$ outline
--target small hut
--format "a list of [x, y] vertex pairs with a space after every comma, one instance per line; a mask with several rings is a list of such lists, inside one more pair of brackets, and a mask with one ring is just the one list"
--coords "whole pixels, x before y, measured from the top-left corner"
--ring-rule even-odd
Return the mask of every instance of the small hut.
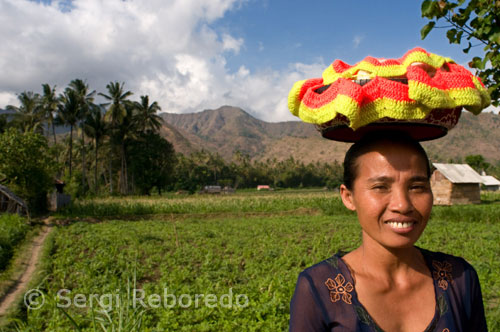
[[490, 191], [496, 191], [500, 190], [500, 181], [494, 177], [492, 176], [485, 175], [481, 175], [481, 177], [483, 180], [484, 189]]
[[441, 205], [468, 204], [477, 204], [481, 202], [480, 195], [480, 185], [482, 184], [483, 180], [479, 174], [466, 164], [452, 164], [432, 163], [435, 169], [431, 177], [431, 186], [434, 197], [434, 205]]
[[21, 215], [26, 215], [28, 211], [26, 203], [5, 186], [0, 185], [0, 213], [6, 212], [9, 213], [17, 213]]

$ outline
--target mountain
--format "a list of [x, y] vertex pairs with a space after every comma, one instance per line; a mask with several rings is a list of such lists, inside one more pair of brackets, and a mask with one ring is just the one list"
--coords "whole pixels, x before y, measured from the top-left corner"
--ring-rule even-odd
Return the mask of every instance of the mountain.
[[[252, 159], [259, 160], [273, 159], [282, 160], [290, 157], [307, 162], [318, 161], [331, 162], [335, 160], [342, 161], [349, 144], [323, 139], [312, 125], [296, 121], [269, 123], [255, 118], [240, 108], [228, 106], [224, 106], [218, 109], [186, 114], [163, 113], [159, 114], [165, 121], [161, 133], [172, 143], [177, 151], [185, 154], [189, 154], [195, 151], [204, 150], [219, 153], [225, 160], [230, 160], [236, 150], [249, 155]], [[448, 135], [438, 140], [422, 143], [427, 151], [431, 160], [442, 161], [456, 160], [472, 154], [481, 154], [490, 162], [500, 162], [500, 115], [492, 113], [484, 113], [476, 116], [464, 111], [457, 126]]]

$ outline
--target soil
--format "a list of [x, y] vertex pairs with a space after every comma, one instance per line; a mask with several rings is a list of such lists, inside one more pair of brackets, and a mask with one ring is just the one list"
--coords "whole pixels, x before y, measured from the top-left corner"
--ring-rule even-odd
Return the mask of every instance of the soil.
[[31, 254], [29, 260], [26, 264], [20, 266], [25, 269], [23, 274], [18, 278], [4, 296], [0, 300], [0, 316], [4, 316], [8, 310], [19, 297], [21, 295], [25, 292], [29, 282], [31, 279], [38, 263], [43, 245], [45, 240], [53, 228], [49, 226], [43, 226], [41, 232], [32, 241], [30, 249]]

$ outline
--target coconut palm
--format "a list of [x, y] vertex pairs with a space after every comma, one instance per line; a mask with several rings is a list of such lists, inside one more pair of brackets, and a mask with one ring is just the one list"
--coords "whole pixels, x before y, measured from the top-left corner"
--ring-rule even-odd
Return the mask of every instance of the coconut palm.
[[103, 106], [94, 105], [90, 110], [85, 119], [83, 123], [83, 129], [86, 135], [94, 139], [95, 154], [94, 185], [94, 190], [97, 194], [98, 186], [98, 152], [100, 144], [102, 140], [108, 133], [108, 124], [104, 120], [104, 115], [103, 115], [105, 111]]
[[77, 124], [79, 120], [79, 114], [80, 110], [79, 97], [78, 93], [74, 90], [67, 88], [64, 92], [60, 97], [60, 103], [58, 106], [58, 114], [57, 121], [62, 124], [70, 126], [69, 155], [69, 173], [70, 179], [72, 174], [72, 165], [73, 143], [73, 129]]
[[118, 125], [124, 118], [127, 114], [125, 107], [125, 105], [128, 101], [128, 97], [130, 97], [133, 93], [130, 91], [124, 91], [124, 83], [112, 82], [106, 85], [107, 91], [108, 89], [108, 94], [99, 93], [99, 95], [103, 97], [110, 102], [103, 105], [107, 106], [109, 105], [108, 109], [106, 113], [106, 119], [111, 122], [114, 126]]
[[69, 85], [69, 89], [74, 90], [77, 94], [79, 107], [78, 118], [80, 125], [81, 129], [82, 153], [82, 181], [83, 191], [86, 187], [86, 183], [85, 152], [85, 139], [83, 127], [83, 123], [85, 119], [89, 113], [94, 104], [93, 102], [96, 91], [89, 91], [89, 85], [81, 79], [73, 79]]
[[44, 117], [47, 121], [48, 127], [52, 127], [52, 131], [54, 142], [54, 144], [57, 144], [56, 137], [55, 128], [55, 124], [54, 119], [57, 113], [58, 107], [60, 101], [56, 95], [56, 86], [52, 87], [48, 84], [42, 84], [43, 94], [40, 101], [41, 103], [41, 107]]
[[157, 112], [161, 111], [161, 108], [156, 101], [150, 104], [149, 103], [149, 97], [146, 95], [140, 97], [141, 101], [139, 102], [134, 102], [134, 106], [137, 112], [136, 116], [138, 124], [138, 129], [141, 131], [151, 130], [157, 132], [161, 126], [163, 121], [161, 117], [157, 115]]
[[31, 91], [26, 91], [18, 94], [18, 99], [20, 103], [20, 106], [7, 105], [5, 109], [14, 113], [12, 115], [15, 126], [16, 125], [24, 132], [35, 131], [33, 132], [43, 133], [42, 123], [43, 119], [43, 114], [40, 107], [40, 95]]
[[120, 189], [121, 193], [126, 194], [128, 191], [126, 163], [126, 144], [125, 140], [130, 134], [129, 130], [135, 129], [133, 125], [135, 123], [133, 115], [133, 108], [131, 107], [131, 103], [128, 99], [133, 93], [130, 91], [124, 91], [124, 83], [110, 82], [106, 87], [108, 91], [108, 94], [98, 93], [100, 95], [110, 102], [103, 105], [108, 106], [105, 116], [105, 118], [110, 124], [112, 132], [112, 138], [111, 142], [115, 145], [120, 147], [121, 170], [120, 171]]

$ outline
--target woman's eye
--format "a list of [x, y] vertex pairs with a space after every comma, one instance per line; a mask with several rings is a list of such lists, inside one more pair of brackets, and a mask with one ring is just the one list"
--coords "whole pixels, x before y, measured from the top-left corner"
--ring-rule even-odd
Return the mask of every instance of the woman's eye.
[[388, 186], [384, 185], [377, 185], [371, 188], [377, 191], [384, 191], [388, 190]]
[[421, 184], [417, 184], [419, 185], [412, 185], [410, 188], [411, 190], [416, 191], [426, 191], [428, 188], [428, 186]]

